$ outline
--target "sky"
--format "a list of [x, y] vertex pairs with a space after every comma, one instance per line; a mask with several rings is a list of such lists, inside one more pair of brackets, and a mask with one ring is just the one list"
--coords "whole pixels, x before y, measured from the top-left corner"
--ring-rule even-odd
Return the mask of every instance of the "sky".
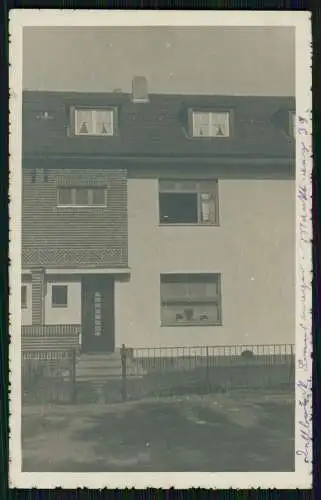
[[23, 87], [27, 90], [73, 91], [88, 92], [109, 92], [117, 89], [130, 93], [133, 75], [143, 76], [147, 78], [149, 92], [154, 93], [289, 96], [295, 95], [294, 71], [295, 67], [294, 29], [282, 27], [216, 27], [189, 28], [163, 27], [124, 28], [58, 27], [24, 28], [23, 49]]

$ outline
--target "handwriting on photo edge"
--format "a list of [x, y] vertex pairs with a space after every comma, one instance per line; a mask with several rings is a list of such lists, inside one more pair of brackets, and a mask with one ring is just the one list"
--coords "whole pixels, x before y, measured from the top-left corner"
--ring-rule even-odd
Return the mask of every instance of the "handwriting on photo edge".
[[[300, 315], [299, 326], [302, 333], [302, 350], [298, 358], [298, 367], [301, 373], [309, 373], [311, 366], [312, 337], [311, 326], [311, 310], [308, 299], [311, 293], [311, 210], [310, 206], [311, 198], [310, 192], [311, 180], [311, 176], [308, 170], [308, 162], [311, 158], [312, 154], [311, 148], [308, 144], [308, 140], [311, 134], [308, 130], [309, 120], [299, 115], [298, 120], [297, 136], [300, 143], [300, 165], [299, 174], [300, 178], [297, 195], [300, 203], [299, 220], [299, 240], [300, 266], [298, 274], [300, 286]], [[297, 456], [301, 456], [306, 464], [312, 464], [312, 381], [311, 376], [306, 379], [299, 379], [297, 382], [297, 392], [298, 396], [297, 407], [299, 415], [298, 425], [299, 431], [300, 446], [296, 453]]]

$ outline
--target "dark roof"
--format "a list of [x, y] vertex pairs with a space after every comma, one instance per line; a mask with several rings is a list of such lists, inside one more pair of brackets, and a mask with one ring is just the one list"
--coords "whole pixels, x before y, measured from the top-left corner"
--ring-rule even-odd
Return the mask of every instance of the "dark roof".
[[[23, 95], [23, 153], [24, 157], [62, 155], [71, 156], [142, 157], [169, 157], [210, 158], [215, 157], [288, 158], [294, 156], [294, 140], [289, 135], [289, 112], [295, 110], [295, 100], [291, 97], [260, 97], [195, 95], [149, 94], [149, 103], [132, 103], [130, 94], [116, 93], [81, 93], [59, 92], [25, 91]], [[111, 137], [73, 137], [68, 134], [70, 107], [77, 106], [118, 106], [118, 133]], [[189, 108], [228, 109], [232, 111], [231, 136], [227, 138], [190, 138], [186, 132], [187, 122], [187, 112]], [[40, 114], [48, 111], [50, 120], [39, 120]]]

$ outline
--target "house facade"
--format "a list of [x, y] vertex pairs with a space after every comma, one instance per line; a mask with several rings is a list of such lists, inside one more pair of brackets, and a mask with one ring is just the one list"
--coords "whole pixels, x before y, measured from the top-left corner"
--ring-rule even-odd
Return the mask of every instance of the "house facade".
[[294, 98], [148, 94], [145, 78], [134, 78], [132, 94], [115, 93], [24, 92], [23, 103], [22, 284], [21, 289], [22, 327], [49, 327], [64, 336], [64, 331], [80, 333], [81, 350], [85, 352], [112, 352], [123, 344], [135, 347], [294, 343], [295, 324], [295, 157], [293, 122], [295, 103]]

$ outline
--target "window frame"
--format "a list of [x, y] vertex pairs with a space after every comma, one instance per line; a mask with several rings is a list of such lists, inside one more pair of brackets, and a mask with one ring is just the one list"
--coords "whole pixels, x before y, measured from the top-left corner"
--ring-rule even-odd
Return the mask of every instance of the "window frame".
[[[107, 208], [107, 186], [68, 186], [62, 185], [64, 186], [57, 186], [57, 200], [56, 204], [57, 208], [72, 208], [76, 209], [81, 208], [93, 209], [98, 208]], [[67, 189], [71, 190], [71, 194], [72, 204], [60, 204], [59, 199], [59, 191], [63, 189]], [[88, 200], [88, 204], [76, 204], [76, 195], [77, 189], [85, 189], [87, 192]], [[99, 189], [104, 191], [104, 204], [94, 204], [92, 203], [94, 196], [93, 191]]]
[[[56, 284], [51, 284], [51, 308], [56, 309], [64, 309], [68, 308], [69, 299], [68, 286], [69, 285], [64, 284], [60, 284], [54, 283]], [[67, 303], [63, 304], [54, 303], [54, 288], [65, 288], [66, 290], [66, 302]]]
[[[224, 139], [230, 139], [232, 135], [232, 110], [225, 108], [190, 108], [188, 111], [188, 135], [191, 139], [198, 140], [203, 140]], [[194, 131], [193, 118], [195, 113], [206, 113], [210, 115], [217, 114], [226, 114], [228, 119], [227, 124], [228, 130], [228, 134], [223, 136], [215, 135], [208, 135], [204, 136], [194, 135]]]
[[[214, 273], [160, 273], [160, 317], [161, 327], [183, 327], [218, 326], [222, 326], [222, 314], [221, 273]], [[185, 320], [177, 322], [164, 321], [163, 316], [163, 306], [170, 305], [174, 306], [179, 304], [189, 307], [205, 304], [211, 304], [217, 307], [217, 313], [218, 317], [217, 321], [204, 321], [200, 319], [191, 321]], [[185, 297], [178, 298], [170, 297], [164, 299], [162, 295], [162, 283], [176, 283], [215, 283], [217, 287], [217, 292], [216, 296], [192, 297], [189, 301], [185, 295]], [[168, 278], [172, 277], [174, 281], [163, 281], [164, 277]], [[198, 281], [200, 277], [204, 277], [204, 281]], [[184, 278], [180, 282], [179, 277]], [[213, 277], [213, 282], [209, 279]], [[190, 281], [187, 280], [189, 276]]]
[[[25, 284], [21, 284], [21, 309], [28, 309], [28, 286]], [[25, 299], [23, 302], [23, 294], [22, 290], [25, 290]]]
[[[74, 105], [76, 106], [71, 106], [70, 111], [69, 136], [82, 138], [87, 137], [100, 138], [100, 137], [104, 138], [113, 137], [117, 135], [118, 129], [118, 112], [117, 107], [113, 106], [98, 106], [78, 105]], [[77, 113], [83, 111], [90, 111], [93, 113], [108, 111], [112, 112], [112, 134], [92, 133], [87, 134], [83, 133], [78, 133], [76, 129], [77, 117]]]
[[[219, 226], [220, 222], [219, 211], [219, 186], [218, 179], [194, 179], [158, 178], [158, 213], [159, 225], [163, 227], [166, 226], [187, 226], [208, 227]], [[171, 222], [167, 223], [161, 221], [160, 204], [160, 197], [161, 193], [168, 194], [197, 194], [197, 222]], [[201, 217], [202, 212], [201, 205], [201, 195], [211, 193], [213, 198], [214, 216], [212, 221], [206, 222], [202, 222]], [[178, 185], [184, 185], [184, 183], [192, 182], [196, 184], [196, 188], [185, 189], [177, 187], [174, 189], [165, 189], [161, 187], [163, 182], [172, 182]], [[209, 184], [211, 189], [205, 190], [202, 185]]]

